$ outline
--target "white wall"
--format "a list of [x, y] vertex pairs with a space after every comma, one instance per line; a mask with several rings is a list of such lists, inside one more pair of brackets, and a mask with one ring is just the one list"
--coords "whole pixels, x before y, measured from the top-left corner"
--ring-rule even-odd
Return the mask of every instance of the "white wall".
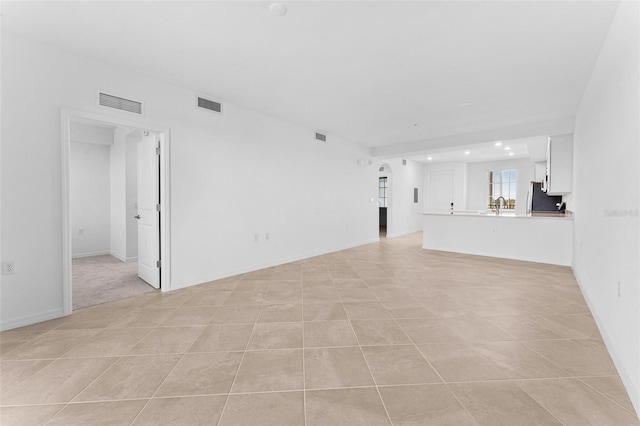
[[[1, 243], [4, 258], [16, 260], [17, 274], [3, 277], [0, 320], [4, 329], [62, 315], [62, 271], [60, 107], [64, 106], [133, 119], [131, 114], [100, 108], [95, 105], [96, 89], [145, 100], [145, 115], [139, 122], [165, 126], [171, 129], [172, 287], [178, 288], [247, 271], [377, 240], [377, 170], [372, 166], [358, 166], [358, 159], [371, 158], [369, 149], [329, 135], [327, 143], [315, 142], [313, 130], [226, 103], [224, 116], [194, 109], [194, 91], [165, 84], [144, 76], [9, 34], [2, 33], [2, 108], [3, 112], [1, 182], [2, 186]], [[254, 233], [260, 233], [260, 242], [254, 242]]]
[[[390, 189], [389, 192], [391, 198], [389, 200], [387, 230], [387, 237], [390, 238], [420, 231], [422, 228], [422, 217], [421, 215], [423, 206], [424, 165], [411, 160], [406, 160], [406, 165], [402, 165], [402, 159], [393, 159], [387, 160], [375, 166], [377, 171], [382, 164], [388, 164], [391, 168], [392, 172], [389, 176]], [[418, 203], [414, 203], [414, 188], [418, 188]]]
[[127, 211], [126, 196], [126, 135], [130, 130], [121, 127], [114, 129], [114, 142], [110, 148], [110, 221], [111, 225], [110, 232], [110, 254], [124, 262], [127, 257], [127, 240], [126, 231], [127, 225], [125, 212]]
[[72, 141], [70, 148], [70, 189], [72, 244], [72, 256], [77, 257], [109, 253], [110, 247], [109, 166], [109, 146]]
[[639, 248], [640, 230], [638, 213], [640, 188], [639, 131], [639, 55], [638, 30], [639, 4], [635, 2], [621, 2], [579, 108], [574, 135], [574, 183], [573, 202], [575, 209], [574, 272], [637, 411], [640, 412], [640, 297]]
[[529, 183], [534, 180], [534, 166], [530, 159], [521, 159], [486, 162], [469, 163], [467, 168], [468, 178], [468, 198], [467, 208], [470, 210], [480, 210], [488, 208], [487, 202], [488, 198], [488, 181], [487, 172], [494, 170], [509, 170], [514, 169], [517, 171], [516, 184], [516, 213], [526, 213], [526, 207], [527, 195], [529, 188]]
[[452, 171], [453, 177], [453, 194], [454, 210], [463, 210], [467, 209], [467, 163], [463, 162], [446, 162], [442, 163], [427, 164], [424, 168], [425, 177], [424, 192], [423, 198], [425, 202], [423, 206], [425, 212], [431, 211], [431, 207], [429, 204], [429, 196], [428, 192], [430, 187], [430, 172], [435, 171]]

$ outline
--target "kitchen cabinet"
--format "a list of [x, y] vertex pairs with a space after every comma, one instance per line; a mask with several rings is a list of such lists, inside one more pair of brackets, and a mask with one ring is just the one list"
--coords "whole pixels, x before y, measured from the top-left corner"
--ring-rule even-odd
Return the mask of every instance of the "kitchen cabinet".
[[548, 138], [547, 152], [546, 191], [548, 195], [564, 195], [572, 192], [573, 158], [573, 134], [552, 136]]

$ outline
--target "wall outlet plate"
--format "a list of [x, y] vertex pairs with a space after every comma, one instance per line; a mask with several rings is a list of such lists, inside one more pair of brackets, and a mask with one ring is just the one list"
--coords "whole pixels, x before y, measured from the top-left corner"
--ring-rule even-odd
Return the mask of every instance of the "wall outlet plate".
[[15, 262], [11, 261], [7, 261], [9, 262], [2, 262], [2, 275], [6, 275], [15, 274]]

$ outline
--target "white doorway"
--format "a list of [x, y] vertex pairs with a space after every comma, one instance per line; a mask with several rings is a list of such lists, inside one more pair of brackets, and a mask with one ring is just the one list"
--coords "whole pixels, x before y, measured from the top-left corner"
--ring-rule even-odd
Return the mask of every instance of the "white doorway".
[[[73, 283], [75, 259], [81, 256], [84, 249], [85, 268], [91, 267], [90, 262], [95, 260], [93, 267], [102, 267], [105, 262], [99, 256], [94, 259], [85, 256], [107, 251], [112, 263], [124, 262], [128, 263], [135, 262], [137, 271], [132, 275], [132, 265], [128, 265], [129, 275], [141, 282], [138, 276], [155, 289], [170, 290], [169, 225], [170, 212], [169, 197], [169, 129], [138, 122], [75, 110], [63, 109], [61, 121], [62, 126], [63, 230], [63, 284], [64, 314], [70, 314], [74, 308]], [[78, 220], [77, 202], [78, 176], [74, 175], [77, 169], [72, 162], [77, 148], [72, 141], [72, 131], [74, 123], [82, 123], [119, 133], [121, 145], [118, 149], [128, 153], [134, 160], [111, 166], [111, 175], [109, 185], [110, 222], [104, 227], [91, 222], [91, 237], [98, 233], [104, 241], [105, 229], [109, 229], [110, 237], [106, 249], [103, 241], [98, 244], [81, 246], [87, 231]], [[104, 221], [104, 199], [92, 210]], [[87, 251], [87, 247], [98, 248], [97, 252]], [[139, 215], [144, 220], [136, 220]]]
[[386, 162], [379, 167], [378, 180], [378, 203], [379, 217], [378, 226], [379, 238], [385, 238], [390, 234], [392, 226], [392, 175], [391, 167]]

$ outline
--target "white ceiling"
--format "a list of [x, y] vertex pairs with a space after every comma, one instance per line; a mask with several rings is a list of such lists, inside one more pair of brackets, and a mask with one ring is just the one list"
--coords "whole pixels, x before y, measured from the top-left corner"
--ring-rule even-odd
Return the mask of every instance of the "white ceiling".
[[289, 12], [280, 18], [269, 13], [269, 2], [221, 1], [172, 2], [168, 1], [36, 2], [3, 1], [2, 28], [6, 30], [129, 69], [227, 101], [284, 118], [374, 148], [574, 116], [618, 3], [610, 1], [418, 1], [356, 2], [327, 1], [285, 2]]

